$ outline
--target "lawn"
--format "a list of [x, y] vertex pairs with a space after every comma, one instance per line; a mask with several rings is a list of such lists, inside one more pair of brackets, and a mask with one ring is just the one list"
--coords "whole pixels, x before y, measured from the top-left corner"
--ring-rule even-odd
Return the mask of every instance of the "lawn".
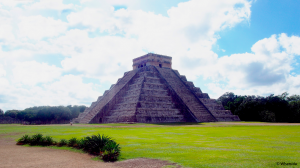
[[85, 136], [99, 133], [108, 135], [112, 137], [121, 144], [121, 160], [140, 157], [151, 158], [166, 160], [177, 163], [185, 167], [282, 167], [282, 165], [277, 165], [277, 162], [294, 163], [300, 164], [300, 125], [286, 126], [280, 126], [274, 125], [270, 126], [254, 125], [235, 125], [228, 123], [201, 123], [197, 124], [128, 124], [74, 125], [73, 126], [65, 125], [31, 126], [13, 125], [0, 125], [0, 138], [10, 137], [17, 139], [24, 134], [30, 134], [41, 133], [45, 135], [49, 135], [58, 140], [63, 138], [68, 139], [75, 137], [79, 138]]

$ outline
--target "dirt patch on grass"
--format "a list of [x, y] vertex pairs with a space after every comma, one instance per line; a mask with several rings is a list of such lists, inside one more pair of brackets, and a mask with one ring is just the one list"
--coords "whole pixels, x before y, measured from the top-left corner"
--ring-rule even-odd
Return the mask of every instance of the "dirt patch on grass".
[[48, 168], [55, 168], [59, 167], [68, 168], [97, 168], [101, 167], [106, 168], [158, 168], [169, 165], [180, 167], [175, 164], [160, 160], [140, 158], [136, 159], [132, 159], [119, 162], [112, 163], [108, 163], [97, 161], [91, 160], [93, 156], [83, 153], [77, 153], [69, 151], [64, 150], [52, 149], [45, 147], [27, 147], [15, 145], [15, 141], [10, 138], [0, 138], [0, 148], [1, 150], [0, 154], [0, 158], [1, 168], [9, 168], [13, 167], [24, 168], [41, 168], [39, 167]]

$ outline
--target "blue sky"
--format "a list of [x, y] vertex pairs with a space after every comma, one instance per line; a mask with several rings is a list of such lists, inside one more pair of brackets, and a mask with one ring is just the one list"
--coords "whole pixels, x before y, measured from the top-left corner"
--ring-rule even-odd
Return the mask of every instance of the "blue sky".
[[253, 2], [251, 8], [251, 17], [248, 23], [240, 24], [233, 28], [224, 31], [219, 33], [222, 38], [218, 40], [217, 44], [221, 48], [223, 48], [227, 51], [223, 53], [216, 51], [220, 56], [224, 55], [228, 55], [238, 53], [251, 52], [251, 46], [256, 42], [261, 39], [268, 37], [274, 34], [278, 34], [285, 33], [290, 36], [293, 35], [300, 36], [300, 29], [299, 31], [300, 24], [300, 12], [299, 10], [300, 2], [296, 0], [289, 0], [285, 1], [275, 0], [258, 0]]
[[293, 94], [300, 94], [300, 71], [299, 67], [300, 43], [300, 15], [299, 10], [300, 2], [296, 0], [279, 1], [263, 0], [250, 1], [244, 0], [232, 0], [228, 1], [218, 0], [207, 1], [153, 0], [144, 1], [132, 0], [112, 0], [108, 1], [84, 0], [47, 0], [43, 1], [0, 1], [0, 108], [4, 110], [13, 109], [23, 109], [28, 107], [46, 105], [76, 105], [80, 104], [89, 105], [99, 97], [126, 72], [132, 69], [132, 59], [150, 52], [171, 56], [173, 60], [173, 69], [176, 69], [213, 98], [217, 98], [227, 91], [242, 95], [260, 95], [279, 94], [286, 92]]

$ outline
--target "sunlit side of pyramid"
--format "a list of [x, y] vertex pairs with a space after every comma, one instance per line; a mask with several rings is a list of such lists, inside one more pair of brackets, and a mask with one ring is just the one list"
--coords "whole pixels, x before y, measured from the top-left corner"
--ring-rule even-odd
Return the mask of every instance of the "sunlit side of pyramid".
[[187, 81], [185, 76], [180, 75], [178, 71], [172, 69], [172, 57], [149, 53], [149, 54], [133, 59], [133, 71], [125, 72], [123, 77], [118, 80], [116, 84], [113, 85], [88, 108], [75, 119], [74, 122], [79, 123], [108, 123], [131, 122], [150, 123], [173, 122], [204, 122], [227, 121], [240, 121], [239, 117], [232, 114], [229, 110], [225, 110], [223, 106], [217, 103], [215, 99], [210, 99], [207, 93], [203, 93], [199, 88], [194, 86], [193, 82]]

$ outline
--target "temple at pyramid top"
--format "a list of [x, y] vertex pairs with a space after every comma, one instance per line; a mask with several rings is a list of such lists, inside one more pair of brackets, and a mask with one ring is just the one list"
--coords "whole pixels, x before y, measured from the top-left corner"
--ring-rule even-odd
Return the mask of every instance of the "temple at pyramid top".
[[162, 67], [167, 68], [172, 68], [172, 57], [157, 54], [149, 53], [145, 55], [137, 58], [133, 59], [133, 70], [138, 68], [142, 68], [142, 67], [151, 65], [162, 68]]
[[185, 76], [180, 74], [177, 70], [172, 69], [172, 57], [150, 53], [146, 54], [146, 55], [133, 59], [133, 70], [124, 73], [123, 77], [119, 78], [118, 81], [105, 91], [102, 96], [101, 96], [80, 114], [73, 122], [78, 123], [112, 123], [129, 122], [150, 123], [173, 122], [205, 122], [228, 121], [240, 121], [239, 117], [232, 114], [229, 110], [225, 110], [223, 106], [217, 103], [215, 99], [211, 99], [207, 93], [203, 93], [200, 88], [194, 86], [193, 82], [187, 80]]

